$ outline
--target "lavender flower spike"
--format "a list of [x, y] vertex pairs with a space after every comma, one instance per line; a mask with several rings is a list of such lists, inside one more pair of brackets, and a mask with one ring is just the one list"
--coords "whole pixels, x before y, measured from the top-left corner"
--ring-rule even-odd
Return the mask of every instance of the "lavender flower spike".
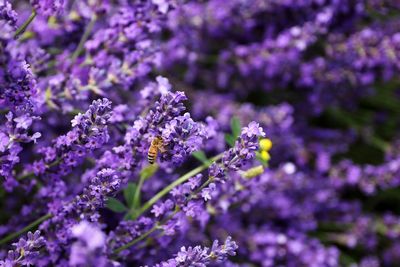
[[259, 124], [253, 121], [246, 127], [244, 127], [238, 139], [235, 143], [234, 147], [229, 150], [223, 154], [222, 160], [222, 164], [213, 163], [210, 167], [209, 172], [209, 176], [214, 178], [217, 181], [222, 181], [226, 178], [225, 172], [230, 170], [234, 171], [238, 171], [242, 165], [243, 165], [250, 159], [255, 158], [255, 153], [258, 149], [259, 145], [258, 138], [266, 136], [263, 130], [259, 125]]
[[221, 263], [227, 260], [228, 256], [232, 256], [236, 255], [236, 251], [238, 247], [236, 243], [228, 236], [223, 245], [219, 245], [218, 240], [215, 240], [211, 248], [198, 246], [194, 247], [182, 247], [173, 259], [155, 265], [154, 267], [169, 267], [176, 266], [189, 267], [193, 266], [200, 267], [205, 267], [212, 263]]
[[45, 239], [40, 235], [40, 231], [34, 232], [36, 233], [28, 232], [27, 239], [21, 238], [18, 242], [13, 244], [14, 250], [8, 251], [8, 257], [4, 260], [0, 260], [0, 267], [19, 266], [28, 266], [35, 265], [37, 257], [39, 253], [40, 248], [45, 244]]
[[102, 267], [100, 266], [106, 266], [107, 260], [104, 256], [106, 235], [95, 225], [90, 224], [86, 221], [82, 221], [78, 224], [72, 228], [72, 234], [78, 240], [71, 246], [71, 253], [69, 261], [69, 266], [84, 266], [86, 265]]

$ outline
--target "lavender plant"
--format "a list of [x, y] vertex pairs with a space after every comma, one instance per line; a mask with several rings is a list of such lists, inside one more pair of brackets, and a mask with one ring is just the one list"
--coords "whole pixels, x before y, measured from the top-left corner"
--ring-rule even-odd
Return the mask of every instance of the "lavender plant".
[[273, 266], [336, 267], [400, 266], [400, 208], [400, 140], [399, 60], [400, 54], [400, 3], [388, 0], [295, 0], [211, 0], [207, 1], [177, 0], [30, 0], [0, 1], [0, 266], [152, 266], [157, 267], [188, 266], [269, 267]]

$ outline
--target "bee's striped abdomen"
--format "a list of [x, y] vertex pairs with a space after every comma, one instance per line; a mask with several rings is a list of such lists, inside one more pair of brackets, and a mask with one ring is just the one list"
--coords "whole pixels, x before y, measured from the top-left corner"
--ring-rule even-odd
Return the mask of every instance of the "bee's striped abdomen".
[[149, 149], [148, 156], [148, 161], [150, 164], [154, 164], [157, 154], [157, 152], [155, 151], [150, 151]]

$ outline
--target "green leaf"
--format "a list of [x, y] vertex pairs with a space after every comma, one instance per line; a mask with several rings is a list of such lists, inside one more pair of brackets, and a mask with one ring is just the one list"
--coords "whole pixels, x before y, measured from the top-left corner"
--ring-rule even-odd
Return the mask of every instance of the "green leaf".
[[240, 135], [241, 131], [241, 124], [240, 120], [236, 117], [232, 117], [230, 124], [231, 124], [231, 128], [232, 134], [235, 139]]
[[130, 211], [126, 213], [123, 219], [126, 220], [134, 220], [136, 217], [136, 211], [138, 210], [130, 210]]
[[198, 151], [196, 151], [192, 153], [192, 156], [196, 158], [198, 160], [204, 164], [209, 164], [210, 161], [205, 154], [204, 151], [200, 150]]
[[128, 183], [128, 185], [123, 191], [125, 201], [127, 204], [128, 208], [131, 208], [134, 202], [134, 199], [137, 186], [135, 183]]
[[234, 146], [236, 138], [232, 135], [230, 134], [226, 134], [225, 137], [225, 141], [232, 147]]
[[111, 197], [107, 199], [106, 207], [115, 212], [120, 213], [127, 211], [127, 207], [121, 202], [117, 199]]
[[367, 141], [372, 145], [383, 151], [387, 151], [390, 147], [389, 143], [388, 143], [384, 140], [379, 137], [380, 136], [375, 135], [374, 136], [370, 136]]
[[353, 257], [346, 253], [342, 251], [341, 250], [340, 257], [340, 261], [341, 265], [346, 266], [350, 266], [356, 262], [356, 261]]
[[147, 166], [141, 170], [140, 175], [141, 179], [145, 180], [151, 177], [158, 169], [158, 165], [156, 164], [152, 164]]

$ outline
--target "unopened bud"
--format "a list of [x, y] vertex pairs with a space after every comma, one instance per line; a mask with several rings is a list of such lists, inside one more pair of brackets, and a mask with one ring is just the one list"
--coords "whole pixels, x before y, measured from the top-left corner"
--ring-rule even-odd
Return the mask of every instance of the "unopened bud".
[[264, 173], [264, 167], [261, 165], [254, 167], [242, 173], [242, 176], [249, 179], [255, 177]]

